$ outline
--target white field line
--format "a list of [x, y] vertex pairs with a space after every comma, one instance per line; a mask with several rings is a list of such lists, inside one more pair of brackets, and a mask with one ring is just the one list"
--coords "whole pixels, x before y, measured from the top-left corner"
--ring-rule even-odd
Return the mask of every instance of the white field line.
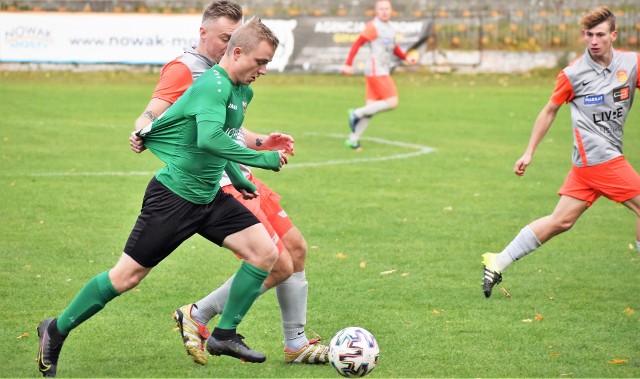
[[[355, 158], [317, 162], [297, 163], [293, 162], [287, 165], [284, 169], [291, 169], [311, 167], [317, 167], [346, 164], [375, 162], [402, 159], [406, 159], [435, 152], [437, 150], [432, 147], [398, 141], [369, 137], [362, 137], [361, 141], [366, 141], [395, 146], [405, 149], [409, 149], [413, 151], [395, 154], [382, 157], [360, 158]], [[111, 171], [101, 172], [79, 172], [70, 171], [66, 172], [25, 173], [9, 174], [5, 174], [2, 176], [21, 176], [38, 177], [95, 176], [146, 176], [153, 175], [156, 171], [135, 171], [115, 172]], [[304, 135], [320, 136], [343, 139], [345, 135], [339, 134], [324, 134], [309, 132]], [[354, 155], [359, 153], [353, 152]]]

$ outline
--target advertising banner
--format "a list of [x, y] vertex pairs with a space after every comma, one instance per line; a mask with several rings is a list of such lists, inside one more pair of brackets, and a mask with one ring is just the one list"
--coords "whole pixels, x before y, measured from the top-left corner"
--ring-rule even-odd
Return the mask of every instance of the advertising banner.
[[[197, 44], [201, 15], [78, 13], [40, 13], [0, 12], [0, 62], [43, 63], [162, 65], [181, 54], [183, 47]], [[271, 28], [281, 42], [268, 69], [280, 72], [339, 72], [349, 52], [350, 47], [364, 28], [367, 19], [316, 17], [303, 17], [287, 19], [263, 19], [264, 23]], [[398, 33], [397, 42], [404, 51], [423, 45], [431, 32], [430, 21], [417, 19], [405, 20], [397, 18], [391, 23]], [[356, 71], [361, 70], [367, 49], [364, 45], [353, 64]]]

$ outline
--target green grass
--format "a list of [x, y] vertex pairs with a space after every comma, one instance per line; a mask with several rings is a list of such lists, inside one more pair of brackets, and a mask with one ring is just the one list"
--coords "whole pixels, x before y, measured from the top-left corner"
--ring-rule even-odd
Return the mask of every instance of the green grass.
[[[635, 215], [622, 206], [604, 199], [596, 203], [570, 232], [556, 238], [506, 271], [503, 284], [512, 296], [506, 299], [498, 290], [490, 300], [482, 296], [480, 254], [503, 249], [526, 223], [551, 212], [557, 200], [556, 192], [569, 169], [572, 145], [568, 109], [564, 106], [524, 178], [512, 174], [513, 164], [526, 146], [533, 121], [554, 87], [553, 73], [528, 76], [396, 75], [401, 101], [399, 109], [374, 117], [365, 137], [433, 147], [437, 152], [400, 159], [388, 158], [417, 150], [364, 139], [362, 153], [351, 152], [341, 144], [347, 129], [347, 109], [360, 105], [364, 97], [362, 77], [270, 75], [258, 81], [245, 124], [254, 131], [284, 131], [296, 137], [296, 155], [281, 173], [256, 170], [257, 175], [283, 196], [282, 203], [309, 243], [307, 274], [310, 283], [307, 328], [329, 340], [338, 329], [355, 324], [374, 332], [381, 347], [380, 364], [370, 377], [640, 377], [640, 307], [637, 282], [640, 256], [634, 248]], [[127, 146], [132, 123], [145, 107], [157, 79], [157, 74], [36, 72], [31, 73], [0, 72], [0, 293], [1, 377], [36, 377], [37, 322], [59, 314], [87, 280], [115, 264], [137, 215], [146, 183], [161, 163], [148, 152], [137, 156]], [[196, 236], [181, 246], [136, 289], [110, 302], [104, 310], [74, 331], [66, 343], [58, 366], [61, 377], [338, 377], [330, 367], [287, 366], [283, 362], [279, 309], [272, 290], [258, 300], [239, 328], [249, 345], [269, 355], [266, 364], [243, 364], [229, 357], [212, 358], [209, 367], [195, 366], [185, 353], [169, 316], [176, 307], [199, 299], [234, 273], [240, 262], [229, 253]], [[627, 159], [640, 168], [638, 110], [630, 114], [625, 135]]]

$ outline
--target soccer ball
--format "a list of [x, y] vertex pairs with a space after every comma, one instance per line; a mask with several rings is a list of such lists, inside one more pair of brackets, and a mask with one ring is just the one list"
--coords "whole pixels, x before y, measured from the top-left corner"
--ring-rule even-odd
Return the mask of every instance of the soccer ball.
[[370, 332], [363, 328], [359, 327], [348, 327], [339, 331], [330, 341], [328, 355], [331, 364], [339, 374], [345, 377], [363, 377], [372, 371], [377, 366], [379, 357], [379, 348], [376, 339]]

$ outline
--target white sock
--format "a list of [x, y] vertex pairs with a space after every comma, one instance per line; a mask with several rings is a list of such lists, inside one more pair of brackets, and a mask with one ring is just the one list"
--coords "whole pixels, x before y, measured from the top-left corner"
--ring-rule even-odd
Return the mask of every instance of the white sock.
[[371, 117], [364, 117], [359, 120], [360, 121], [356, 124], [355, 131], [351, 133], [349, 137], [350, 141], [354, 142], [358, 142], [363, 134], [367, 128], [368, 125], [371, 120]]
[[[231, 285], [235, 276], [235, 273], [224, 283], [218, 288], [194, 304], [197, 306], [192, 308], [191, 315], [192, 318], [199, 323], [206, 325], [218, 314], [221, 314], [228, 299]], [[263, 283], [260, 290], [260, 296], [268, 290], [268, 289]]]
[[369, 103], [362, 107], [358, 108], [354, 110], [355, 115], [361, 118], [366, 117], [371, 117], [376, 114], [385, 111], [392, 109], [390, 105], [387, 101], [383, 100], [374, 101]]
[[309, 343], [305, 333], [307, 307], [308, 287], [308, 283], [306, 279], [305, 270], [294, 273], [283, 282], [276, 286], [276, 293], [280, 307], [284, 338], [285, 342], [285, 347], [291, 351], [298, 351]]
[[640, 252], [640, 241], [636, 241], [638, 251]]
[[541, 244], [535, 234], [528, 225], [525, 226], [506, 248], [502, 252], [497, 255], [496, 260], [498, 266], [501, 272], [512, 263], [520, 259], [528, 254], [538, 248]]

